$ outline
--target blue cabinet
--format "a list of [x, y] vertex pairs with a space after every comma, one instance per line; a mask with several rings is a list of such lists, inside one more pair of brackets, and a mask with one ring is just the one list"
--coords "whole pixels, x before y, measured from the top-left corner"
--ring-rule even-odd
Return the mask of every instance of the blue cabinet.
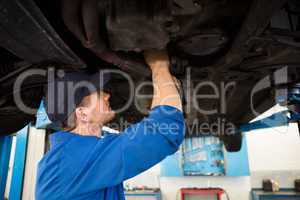
[[225, 173], [224, 162], [223, 145], [217, 137], [199, 137], [195, 138], [189, 138], [185, 140], [182, 146], [183, 150], [183, 171], [184, 175], [224, 175]]
[[142, 191], [141, 191], [134, 191], [130, 192], [125, 192], [125, 199], [128, 200], [161, 200], [161, 193], [159, 192]]
[[252, 200], [284, 200], [299, 200], [300, 198], [300, 192], [297, 192], [293, 189], [281, 189], [277, 192], [266, 192], [260, 189], [252, 189], [251, 193], [252, 197]]
[[161, 166], [161, 176], [194, 176], [198, 175], [205, 176], [220, 176], [224, 175], [229, 176], [246, 176], [250, 175], [248, 160], [247, 146], [245, 136], [243, 139], [242, 149], [238, 152], [231, 153], [226, 151], [224, 147], [222, 142], [216, 137], [210, 136], [204, 137], [186, 138], [181, 146], [180, 150], [175, 154], [168, 157], [162, 161]]

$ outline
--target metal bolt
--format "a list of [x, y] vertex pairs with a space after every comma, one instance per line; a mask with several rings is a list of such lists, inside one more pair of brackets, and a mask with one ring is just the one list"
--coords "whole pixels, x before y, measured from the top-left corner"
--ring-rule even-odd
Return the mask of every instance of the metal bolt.
[[193, 1], [194, 5], [194, 6], [198, 6], [196, 7], [201, 6], [200, 0], [195, 0]]

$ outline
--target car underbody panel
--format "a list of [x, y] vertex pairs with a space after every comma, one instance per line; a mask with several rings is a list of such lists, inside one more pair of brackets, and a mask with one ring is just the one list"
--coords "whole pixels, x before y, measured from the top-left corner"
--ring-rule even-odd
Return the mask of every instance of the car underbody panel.
[[49, 61], [77, 65], [83, 65], [83, 63], [64, 43], [50, 25], [37, 6], [31, 1], [10, 1], [2, 0], [0, 3], [0, 15], [1, 21], [0, 34], [1, 46], [21, 58], [29, 62], [36, 63]]
[[[32, 0], [1, 0], [0, 5], [0, 44], [2, 48], [0, 54], [11, 54], [8, 60], [3, 60], [3, 66], [12, 66], [0, 78], [0, 88], [8, 88], [1, 91], [0, 108], [17, 107], [10, 100], [11, 85], [18, 74], [23, 71], [19, 69], [20, 63], [26, 62], [28, 67], [45, 68], [49, 66], [54, 66], [59, 69], [78, 69], [84, 66], [86, 70], [94, 70], [98, 68], [119, 68], [128, 73], [136, 83], [151, 79], [151, 74], [142, 58], [142, 51], [146, 49], [162, 49], [167, 48], [171, 59], [171, 71], [182, 83], [184, 90], [186, 117], [187, 124], [192, 126], [196, 119], [201, 122], [214, 123], [220, 121], [225, 124], [231, 122], [237, 126], [254, 118], [250, 105], [254, 105], [257, 111], [262, 112], [271, 107], [275, 103], [274, 92], [277, 86], [272, 81], [272, 77], [275, 72], [284, 66], [288, 66], [286, 87], [300, 81], [300, 6], [298, 0], [247, 0], [243, 1], [227, 0], [156, 0], [152, 1], [128, 0], [59, 0], [52, 1]], [[225, 92], [225, 104], [219, 99], [200, 99], [196, 103], [207, 110], [218, 110], [212, 114], [204, 114], [190, 107], [191, 95], [209, 94], [213, 92], [211, 87], [196, 88], [199, 83], [209, 81], [215, 84], [221, 92]], [[116, 76], [110, 81], [113, 95], [112, 104], [117, 107], [125, 104], [129, 93], [129, 86], [123, 78]], [[145, 115], [132, 106], [120, 115], [133, 123]], [[272, 84], [255, 95], [251, 102], [251, 91], [259, 81], [270, 75]], [[36, 78], [35, 86], [40, 88], [46, 85], [45, 78]], [[28, 87], [24, 91], [36, 91], [29, 80]], [[146, 108], [150, 100], [138, 100]], [[188, 136], [194, 136], [200, 133], [191, 129]], [[151, 94], [151, 89], [146, 89], [144, 93]], [[44, 96], [42, 91], [36, 97]]]

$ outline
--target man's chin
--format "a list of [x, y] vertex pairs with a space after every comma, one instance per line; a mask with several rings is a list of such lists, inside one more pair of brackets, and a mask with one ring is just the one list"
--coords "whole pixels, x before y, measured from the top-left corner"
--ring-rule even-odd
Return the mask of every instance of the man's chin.
[[109, 114], [109, 115], [108, 119], [106, 123], [108, 123], [112, 121], [116, 116], [116, 113], [113, 111], [112, 110]]

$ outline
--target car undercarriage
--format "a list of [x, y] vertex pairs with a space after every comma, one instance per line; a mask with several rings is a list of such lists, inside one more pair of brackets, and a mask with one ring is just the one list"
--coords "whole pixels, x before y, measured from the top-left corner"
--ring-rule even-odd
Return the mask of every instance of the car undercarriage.
[[[247, 0], [243, 1], [227, 0], [156, 0], [152, 1], [130, 0], [57, 0], [53, 1], [31, 0], [0, 0], [0, 55], [1, 59], [0, 72], [0, 113], [1, 135], [15, 132], [33, 120], [35, 115], [22, 112], [14, 100], [14, 93], [19, 92], [26, 105], [36, 110], [45, 93], [45, 86], [47, 86], [47, 77], [35, 74], [24, 81], [20, 91], [14, 90], [14, 84], [19, 75], [31, 69], [47, 69], [51, 67], [68, 71], [77, 70], [120, 69], [129, 74], [136, 84], [151, 79], [151, 73], [143, 60], [142, 51], [148, 49], [168, 49], [171, 63], [171, 73], [181, 81], [187, 126], [192, 127], [195, 121], [211, 123], [232, 123], [236, 126], [248, 122], [255, 117], [252, 108], [261, 113], [274, 105], [277, 89], [288, 88], [300, 82], [300, 2], [296, 0]], [[125, 79], [116, 74], [110, 81], [113, 108], [124, 105], [129, 97], [129, 86]], [[117, 120], [124, 118], [132, 124], [145, 116], [132, 104], [128, 109], [118, 115]], [[224, 135], [219, 135], [230, 150], [240, 149], [240, 135]], [[278, 84], [272, 75], [283, 67], [287, 67], [287, 80], [283, 83]], [[259, 81], [270, 75], [270, 85], [252, 96], [252, 91]], [[197, 99], [196, 103], [199, 107], [216, 111], [211, 113], [199, 112], [191, 101], [193, 95], [206, 95], [206, 98]], [[201, 133], [190, 128], [187, 135], [191, 137], [213, 132], [211, 130]], [[147, 108], [151, 99], [136, 99], [141, 106]], [[204, 82], [213, 83], [218, 89], [214, 90], [211, 84], [196, 86]], [[143, 93], [151, 95], [151, 88], [144, 88]], [[223, 94], [223, 99], [214, 95], [216, 90]]]

